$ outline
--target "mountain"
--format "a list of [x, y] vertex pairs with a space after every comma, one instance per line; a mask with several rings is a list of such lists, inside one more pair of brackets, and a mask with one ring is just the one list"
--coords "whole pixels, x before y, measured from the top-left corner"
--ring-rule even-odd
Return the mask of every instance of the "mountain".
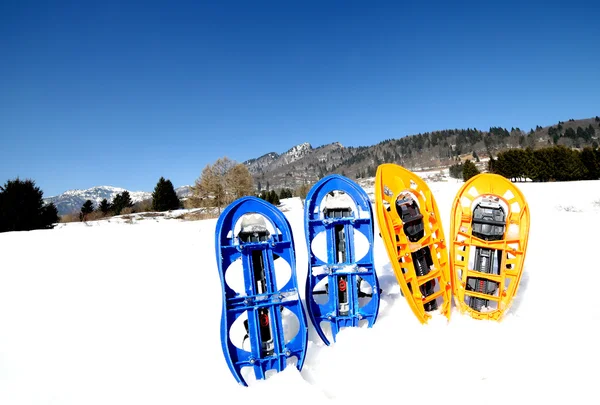
[[176, 195], [181, 199], [185, 199], [189, 197], [192, 193], [191, 186], [187, 185], [183, 186], [175, 188]]
[[131, 191], [121, 188], [109, 186], [98, 186], [83, 190], [70, 190], [56, 196], [43, 199], [45, 203], [54, 203], [58, 210], [58, 215], [64, 215], [80, 211], [81, 207], [86, 200], [91, 200], [96, 208], [102, 200], [106, 198], [110, 203], [116, 195], [125, 191], [129, 191], [131, 200], [135, 203], [152, 198], [152, 193], [139, 191]]
[[334, 165], [342, 160], [344, 148], [339, 142], [314, 148], [308, 143], [296, 145], [280, 155], [274, 152], [264, 155], [259, 158], [243, 162], [253, 176], [258, 189], [285, 188], [295, 188], [300, 185], [315, 181], [324, 174], [322, 165], [327, 164]]
[[257, 190], [271, 189], [278, 190], [285, 188], [295, 189], [301, 186], [313, 184], [325, 175], [336, 173], [355, 179], [361, 179], [375, 176], [377, 167], [382, 163], [396, 163], [415, 171], [428, 171], [446, 168], [459, 161], [485, 159], [507, 149], [528, 147], [535, 149], [555, 144], [575, 148], [582, 148], [586, 146], [597, 146], [600, 133], [600, 117], [561, 121], [556, 124], [543, 127], [538, 125], [527, 132], [517, 128], [492, 127], [487, 131], [472, 129], [449, 129], [416, 134], [393, 139], [388, 139], [371, 146], [344, 147], [339, 141], [314, 148], [309, 142], [292, 147], [285, 153], [270, 152], [259, 157], [243, 162], [253, 176]]

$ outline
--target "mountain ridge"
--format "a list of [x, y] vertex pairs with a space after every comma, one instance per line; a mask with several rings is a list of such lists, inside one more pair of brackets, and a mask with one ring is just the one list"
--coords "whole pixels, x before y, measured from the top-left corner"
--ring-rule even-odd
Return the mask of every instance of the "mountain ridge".
[[486, 131], [475, 129], [449, 129], [409, 135], [393, 139], [387, 139], [371, 146], [344, 147], [339, 141], [314, 147], [308, 143], [296, 145], [281, 155], [275, 152], [270, 152], [260, 157], [243, 162], [253, 176], [257, 191], [287, 188], [294, 189], [300, 186], [312, 184], [327, 174], [337, 173], [355, 179], [361, 179], [375, 176], [378, 165], [384, 163], [396, 163], [414, 171], [446, 168], [457, 162], [469, 159], [477, 161], [481, 158], [487, 158], [507, 149], [528, 147], [535, 149], [555, 144], [569, 147], [580, 148], [597, 145], [600, 132], [600, 117], [563, 121], [543, 127], [539, 126], [526, 132], [518, 128], [491, 127]]
[[[102, 185], [104, 186], [96, 186], [86, 189], [74, 189], [68, 190], [56, 196], [48, 197], [43, 199], [45, 204], [54, 203], [60, 216], [80, 211], [81, 207], [86, 200], [91, 200], [94, 204], [95, 209], [99, 205], [102, 200], [106, 198], [108, 202], [112, 202], [116, 195], [128, 191], [134, 204], [152, 198], [152, 192], [140, 191], [133, 191], [119, 187]], [[175, 189], [177, 195], [181, 198], [187, 198], [191, 193], [190, 186], [186, 185]]]

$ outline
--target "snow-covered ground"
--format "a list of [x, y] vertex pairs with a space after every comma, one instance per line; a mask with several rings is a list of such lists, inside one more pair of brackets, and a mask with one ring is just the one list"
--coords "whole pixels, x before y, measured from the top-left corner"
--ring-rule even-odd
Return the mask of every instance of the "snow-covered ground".
[[[531, 231], [523, 279], [513, 307], [502, 322], [477, 321], [454, 311], [449, 322], [438, 314], [426, 325], [420, 325], [401, 295], [380, 238], [375, 241], [375, 263], [383, 291], [379, 317], [373, 328], [342, 330], [333, 346], [324, 346], [310, 325], [308, 354], [302, 372], [292, 368], [245, 388], [236, 384], [224, 360], [220, 343], [221, 295], [214, 248], [215, 220], [187, 221], [166, 217], [64, 224], [53, 230], [0, 234], [0, 405], [34, 404], [176, 404], [235, 403], [254, 404], [277, 403], [495, 403], [597, 403], [598, 365], [600, 361], [600, 300], [597, 296], [600, 216], [600, 181], [561, 183], [518, 183], [531, 208]], [[302, 202], [296, 198], [283, 201], [282, 210], [290, 221], [297, 247], [297, 270], [302, 296], [306, 277], [307, 254], [304, 239]], [[448, 235], [451, 204], [461, 181], [430, 182]]]

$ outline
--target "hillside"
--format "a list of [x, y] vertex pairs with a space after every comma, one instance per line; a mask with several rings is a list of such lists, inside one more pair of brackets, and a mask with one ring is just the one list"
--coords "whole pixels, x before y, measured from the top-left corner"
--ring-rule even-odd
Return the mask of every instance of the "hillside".
[[507, 149], [529, 147], [535, 149], [555, 144], [578, 148], [589, 146], [597, 146], [600, 133], [600, 117], [581, 119], [571, 119], [543, 127], [539, 126], [526, 132], [518, 128], [507, 129], [494, 126], [487, 131], [472, 129], [451, 129], [406, 136], [401, 138], [385, 140], [375, 145], [356, 147], [345, 147], [338, 142], [316, 147], [306, 143], [294, 147], [282, 154], [270, 152], [260, 157], [244, 162], [253, 176], [258, 190], [267, 189], [296, 188], [303, 185], [313, 183], [327, 174], [336, 173], [357, 179], [375, 176], [376, 167], [383, 162], [400, 164], [414, 171], [433, 170], [448, 167], [458, 160], [483, 159]]

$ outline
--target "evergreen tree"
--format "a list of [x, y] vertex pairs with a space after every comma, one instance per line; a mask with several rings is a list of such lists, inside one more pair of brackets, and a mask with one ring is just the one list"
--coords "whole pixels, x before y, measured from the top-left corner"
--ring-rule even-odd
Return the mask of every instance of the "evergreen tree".
[[553, 148], [549, 147], [536, 150], [533, 153], [533, 159], [535, 170], [535, 174], [531, 176], [532, 180], [537, 181], [542, 181], [544, 182], [554, 178], [554, 166], [552, 158], [551, 149]]
[[526, 151], [522, 149], [509, 149], [511, 150], [504, 151], [498, 154], [498, 158], [495, 164], [495, 173], [511, 179], [527, 177], [527, 172], [531, 170], [531, 168], [527, 161], [528, 159], [528, 155]]
[[87, 215], [93, 212], [94, 210], [92, 201], [88, 199], [84, 203], [81, 208], [80, 213], [80, 221], [86, 221], [87, 219]]
[[591, 123], [589, 125], [586, 132], [587, 132], [586, 140], [589, 141], [595, 136], [595, 130]]
[[271, 190], [268, 194], [267, 201], [273, 204], [274, 205], [278, 205], [280, 204], [280, 200], [275, 190]]
[[449, 171], [449, 173], [452, 178], [459, 179], [463, 178], [463, 164], [461, 163], [457, 163], [454, 165], [450, 166]]
[[600, 161], [597, 160], [597, 154], [591, 147], [585, 147], [581, 153], [581, 160], [586, 170], [585, 174], [585, 178], [591, 180], [600, 179]]
[[106, 216], [112, 208], [112, 206], [105, 197], [100, 203], [98, 209], [103, 215], [104, 216]]
[[582, 163], [578, 152], [559, 145], [558, 147], [552, 148], [551, 152], [554, 165], [554, 169], [553, 178], [558, 181], [569, 181], [582, 179], [585, 171], [585, 168]]
[[156, 185], [152, 194], [152, 210], [160, 212], [165, 211], [178, 209], [180, 206], [180, 201], [175, 191], [171, 181], [161, 176]]
[[282, 188], [284, 189], [281, 189], [279, 196], [280, 199], [288, 198], [292, 198], [293, 197], [292, 192], [292, 190], [286, 188]]
[[19, 231], [27, 231], [37, 229], [52, 229], [59, 219], [56, 207], [53, 203], [44, 206], [43, 197], [43, 193], [33, 180], [28, 180], [22, 181], [18, 178], [16, 179], [7, 181], [4, 186], [0, 186], [0, 232]]
[[130, 207], [134, 205], [131, 199], [130, 195], [128, 191], [124, 191], [121, 193], [117, 194], [114, 198], [112, 203], [112, 207], [116, 215], [120, 215], [123, 209]]
[[474, 163], [469, 160], [466, 160], [463, 166], [463, 180], [466, 181], [470, 179], [472, 177], [480, 173]]

